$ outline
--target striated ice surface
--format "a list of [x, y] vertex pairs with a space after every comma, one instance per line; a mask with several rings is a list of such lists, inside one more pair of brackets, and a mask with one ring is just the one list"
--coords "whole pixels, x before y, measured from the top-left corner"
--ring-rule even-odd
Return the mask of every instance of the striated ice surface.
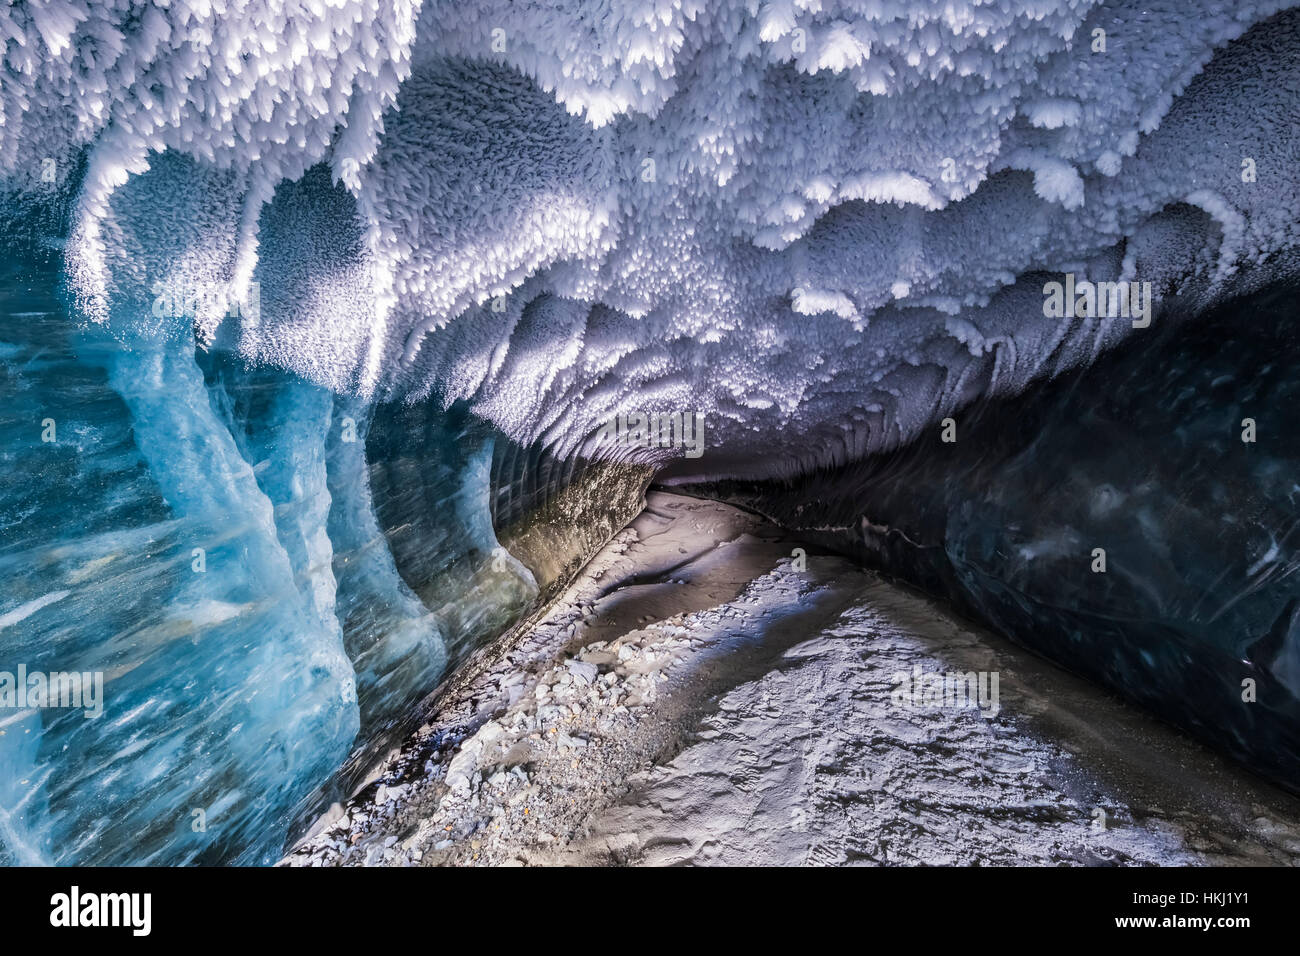
[[[491, 475], [493, 440], [482, 425], [429, 419], [420, 446], [428, 501], [407, 502], [373, 473], [367, 450], [383, 439], [385, 420], [371, 407], [279, 370], [248, 368], [224, 353], [181, 348], [173, 336], [140, 332], [141, 323], [79, 329], [47, 291], [53, 285], [36, 262], [0, 281], [0, 467], [0, 672], [96, 674], [102, 683], [93, 707], [46, 707], [5, 698], [0, 715], [0, 858], [7, 863], [247, 863], [272, 861], [297, 818], [348, 786], [349, 775], [410, 720], [413, 706], [436, 687], [449, 665], [512, 622], [538, 593], [532, 573], [499, 546], [489, 510], [493, 492], [520, 480], [510, 465]], [[388, 542], [418, 519], [425, 545], [422, 564]]]

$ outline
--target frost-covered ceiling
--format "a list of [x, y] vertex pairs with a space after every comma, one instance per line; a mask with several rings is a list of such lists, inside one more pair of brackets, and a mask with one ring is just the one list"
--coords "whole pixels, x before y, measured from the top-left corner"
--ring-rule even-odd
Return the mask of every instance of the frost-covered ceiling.
[[136, 330], [174, 325], [151, 310], [160, 286], [202, 283], [260, 287], [261, 321], [201, 314], [182, 329], [344, 391], [468, 401], [512, 437], [569, 451], [617, 411], [704, 411], [715, 467], [783, 469], [853, 455], [902, 440], [979, 394], [1003, 394], [1082, 362], [1135, 332], [1127, 321], [1044, 318], [1042, 272], [1153, 282], [1158, 297], [1180, 291], [1200, 297], [1291, 268], [1300, 217], [1300, 18], [1283, 2], [1025, 2], [750, 0], [196, 2], [54, 0], [0, 8], [5, 51], [0, 100], [0, 155], [8, 192], [77, 191], [67, 258], [70, 284], [90, 317]]

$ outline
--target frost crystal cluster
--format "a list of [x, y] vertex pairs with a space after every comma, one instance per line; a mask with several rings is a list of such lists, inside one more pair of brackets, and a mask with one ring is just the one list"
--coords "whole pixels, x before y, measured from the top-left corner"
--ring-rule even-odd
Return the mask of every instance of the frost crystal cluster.
[[[159, 283], [259, 284], [262, 310], [257, 324], [208, 310], [194, 319], [200, 342], [228, 341], [249, 359], [277, 364], [339, 391], [467, 401], [511, 436], [570, 450], [627, 403], [709, 413], [717, 450], [745, 458], [762, 442], [766, 470], [837, 459], [896, 443], [977, 395], [999, 394], [1084, 362], [1132, 332], [1123, 322], [1043, 319], [1040, 272], [1153, 281], [1159, 294], [1210, 295], [1295, 248], [1297, 221], [1295, 94], [1300, 80], [1300, 29], [1278, 0], [895, 2], [891, 0], [641, 0], [198, 2], [15, 2], [1, 12], [0, 162], [10, 191], [76, 190], [68, 275], [83, 307], [95, 320], [156, 326], [148, 307]], [[771, 435], [799, 435], [802, 453]]]

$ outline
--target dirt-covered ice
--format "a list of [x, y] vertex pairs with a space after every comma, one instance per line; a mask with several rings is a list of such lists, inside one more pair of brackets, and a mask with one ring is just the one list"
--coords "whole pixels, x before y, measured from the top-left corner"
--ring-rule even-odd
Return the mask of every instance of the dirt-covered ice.
[[[1300, 803], [1101, 691], [837, 556], [813, 552], [753, 515], [711, 502], [652, 492], [645, 512], [607, 547], [552, 608], [467, 664], [418, 733], [350, 804], [325, 817], [285, 858], [288, 865], [597, 864], [1252, 864], [1300, 862]], [[997, 708], [899, 699], [895, 674], [997, 674]]]

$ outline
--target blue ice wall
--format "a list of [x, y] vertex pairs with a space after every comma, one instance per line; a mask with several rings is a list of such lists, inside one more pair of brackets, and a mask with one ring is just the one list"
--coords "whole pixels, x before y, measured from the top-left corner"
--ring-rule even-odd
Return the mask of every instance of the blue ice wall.
[[[336, 395], [282, 372], [250, 368], [223, 351], [201, 352], [173, 330], [146, 335], [125, 314], [104, 327], [75, 322], [57, 294], [57, 262], [9, 257], [0, 290], [0, 671], [101, 673], [102, 715], [87, 718], [85, 708], [0, 707], [0, 858], [13, 863], [271, 862], [295, 823], [340, 785], [339, 774], [402, 726], [455, 660], [517, 619], [538, 593], [530, 571], [497, 544], [491, 517], [491, 465], [497, 436], [466, 414], [444, 416], [429, 405], [391, 409]], [[392, 457], [376, 469], [375, 451]]]

